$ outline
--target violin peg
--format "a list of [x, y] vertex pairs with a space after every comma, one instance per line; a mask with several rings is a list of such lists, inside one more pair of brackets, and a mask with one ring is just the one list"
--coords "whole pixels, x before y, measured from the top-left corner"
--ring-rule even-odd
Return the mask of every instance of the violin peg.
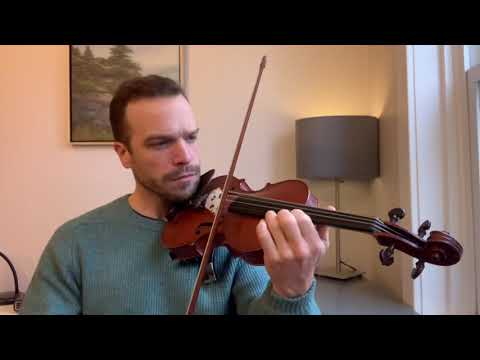
[[392, 245], [387, 248], [381, 250], [379, 254], [381, 263], [385, 266], [389, 266], [393, 264], [394, 260], [394, 245]]
[[425, 265], [424, 261], [419, 260], [416, 264], [414, 269], [412, 269], [411, 275], [412, 279], [415, 279], [423, 272]]
[[430, 229], [431, 225], [431, 222], [428, 220], [427, 220], [423, 222], [418, 229], [418, 235], [420, 238], [424, 238], [426, 234], [426, 232]]
[[395, 209], [390, 210], [388, 214], [390, 222], [394, 223], [394, 224], [398, 222], [399, 220], [403, 219], [405, 215], [405, 211], [403, 209], [399, 208], [393, 208]]

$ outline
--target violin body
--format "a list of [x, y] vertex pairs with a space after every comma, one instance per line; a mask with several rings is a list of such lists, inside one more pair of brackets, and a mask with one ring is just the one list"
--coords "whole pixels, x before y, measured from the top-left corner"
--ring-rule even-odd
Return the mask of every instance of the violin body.
[[[168, 216], [168, 221], [165, 228], [162, 239], [164, 246], [170, 249], [171, 258], [182, 260], [203, 256], [205, 248], [218, 207], [227, 176], [220, 176], [209, 181], [194, 197], [190, 202], [188, 207], [181, 210], [173, 210]], [[225, 203], [214, 241], [214, 246], [226, 246], [234, 256], [242, 257], [247, 262], [254, 265], [263, 265], [263, 251], [257, 239], [256, 228], [260, 218], [254, 215], [242, 214], [231, 210], [230, 205], [236, 200], [234, 195]], [[251, 195], [256, 197], [280, 200], [316, 207], [318, 202], [304, 182], [297, 180], [289, 180], [273, 184], [268, 183], [265, 187], [257, 191], [252, 190], [245, 180], [233, 177], [231, 182], [230, 191]]]

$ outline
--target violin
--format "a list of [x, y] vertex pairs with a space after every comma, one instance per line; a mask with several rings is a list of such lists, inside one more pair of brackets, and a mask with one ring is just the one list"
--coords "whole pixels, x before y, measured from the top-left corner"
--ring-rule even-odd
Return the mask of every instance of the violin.
[[256, 227], [259, 221], [270, 209], [274, 211], [300, 209], [310, 217], [315, 225], [322, 225], [371, 234], [383, 248], [378, 255], [383, 266], [391, 266], [394, 261], [394, 251], [397, 250], [418, 259], [411, 273], [413, 280], [423, 272], [426, 263], [442, 266], [450, 266], [459, 262], [463, 253], [463, 247], [446, 231], [431, 231], [425, 240], [426, 235], [431, 226], [430, 221], [426, 220], [420, 226], [416, 235], [401, 227], [397, 224], [405, 215], [405, 211], [400, 208], [391, 209], [388, 214], [388, 221], [369, 217], [318, 208], [318, 200], [302, 180], [288, 180], [272, 184], [268, 182], [261, 190], [253, 190], [244, 179], [237, 179], [233, 174], [250, 115], [260, 78], [267, 59], [263, 56], [258, 77], [228, 175], [213, 178], [214, 170], [210, 170], [202, 175], [195, 194], [187, 201], [172, 208], [167, 215], [167, 221], [162, 237], [162, 242], [174, 260], [188, 260], [201, 257], [202, 261], [187, 311], [187, 315], [193, 312], [199, 292], [213, 249], [220, 246], [226, 246], [232, 255], [241, 258], [250, 264], [259, 266], [264, 265], [262, 248], [256, 236]]

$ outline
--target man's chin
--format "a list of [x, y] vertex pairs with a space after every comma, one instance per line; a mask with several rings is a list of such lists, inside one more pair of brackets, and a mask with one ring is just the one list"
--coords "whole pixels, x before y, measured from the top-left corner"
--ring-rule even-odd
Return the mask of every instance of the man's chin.
[[171, 201], [177, 202], [181, 202], [185, 201], [189, 199], [193, 196], [196, 191], [199, 182], [198, 181], [194, 181], [194, 182], [189, 183], [171, 190], [169, 193], [169, 197]]
[[181, 192], [169, 193], [167, 197], [167, 200], [171, 203], [183, 203], [189, 200], [192, 196], [194, 192], [190, 191], [188, 192]]

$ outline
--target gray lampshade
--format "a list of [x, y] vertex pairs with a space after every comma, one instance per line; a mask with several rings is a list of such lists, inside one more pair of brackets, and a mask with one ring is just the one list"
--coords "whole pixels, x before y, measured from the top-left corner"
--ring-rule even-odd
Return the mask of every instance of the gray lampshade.
[[323, 116], [300, 119], [296, 121], [296, 151], [297, 177], [309, 179], [345, 179], [368, 180], [379, 176], [379, 122], [377, 118], [369, 116]]

